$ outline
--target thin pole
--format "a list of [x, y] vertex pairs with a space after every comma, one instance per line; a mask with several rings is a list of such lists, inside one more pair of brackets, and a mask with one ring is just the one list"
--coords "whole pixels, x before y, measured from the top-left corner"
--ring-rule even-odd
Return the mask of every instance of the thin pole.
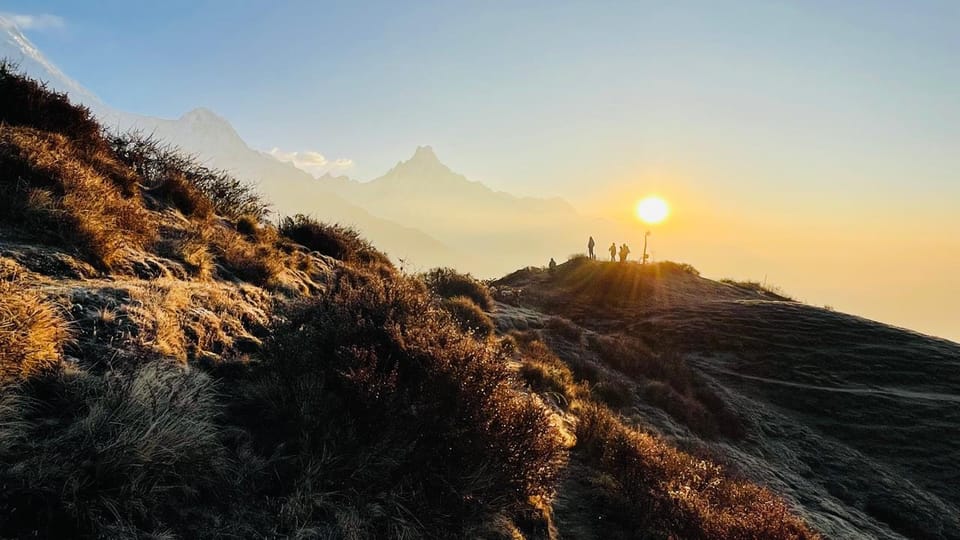
[[645, 233], [644, 240], [644, 245], [642, 259], [642, 264], [646, 264], [647, 262], [648, 257], [647, 252], [647, 248], [648, 238], [650, 234], [650, 230]]

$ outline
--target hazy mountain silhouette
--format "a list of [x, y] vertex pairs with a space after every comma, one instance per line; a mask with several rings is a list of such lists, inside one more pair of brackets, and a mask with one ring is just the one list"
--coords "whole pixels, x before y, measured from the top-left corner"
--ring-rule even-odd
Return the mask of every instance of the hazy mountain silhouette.
[[470, 180], [441, 162], [431, 146], [419, 146], [410, 159], [400, 162], [384, 175], [369, 182], [352, 181], [343, 177], [324, 176], [319, 179], [329, 189], [378, 216], [428, 232], [448, 245], [457, 246], [463, 251], [487, 254], [489, 258], [464, 268], [483, 275], [499, 275], [517, 267], [584, 250], [581, 245], [590, 233], [599, 235], [614, 228], [612, 224], [580, 215], [569, 203], [559, 198], [518, 197], [507, 193], [495, 191], [480, 182]]
[[118, 111], [110, 107], [76, 81], [65, 74], [43, 55], [9, 19], [0, 16], [0, 56], [19, 64], [24, 72], [47, 83], [51, 88], [67, 93], [72, 100], [87, 105], [107, 128], [121, 131], [135, 129], [169, 142], [198, 157], [208, 166], [226, 170], [238, 178], [254, 183], [271, 202], [276, 215], [302, 213], [320, 216], [325, 220], [355, 226], [372, 241], [383, 247], [392, 257], [409, 259], [419, 267], [446, 265], [465, 260], [464, 255], [448, 247], [429, 235], [412, 227], [395, 223], [377, 216], [326, 189], [306, 172], [249, 147], [228, 121], [206, 108], [197, 108], [176, 119], [164, 119]]
[[393, 258], [403, 258], [419, 269], [448, 264], [490, 278], [522, 266], [581, 251], [587, 235], [606, 238], [624, 236], [614, 224], [582, 216], [564, 199], [520, 197], [497, 191], [457, 173], [441, 162], [431, 146], [419, 146], [411, 158], [400, 162], [384, 175], [367, 183], [328, 174], [317, 179], [303, 170], [249, 147], [227, 120], [206, 108], [197, 108], [176, 119], [163, 119], [118, 111], [108, 106], [50, 62], [9, 20], [0, 19], [4, 36], [0, 44], [0, 55], [21, 63], [24, 71], [90, 107], [105, 126], [118, 130], [137, 129], [174, 144], [199, 157], [206, 165], [226, 170], [238, 178], [255, 183], [279, 215], [307, 213], [326, 220], [355, 226]]

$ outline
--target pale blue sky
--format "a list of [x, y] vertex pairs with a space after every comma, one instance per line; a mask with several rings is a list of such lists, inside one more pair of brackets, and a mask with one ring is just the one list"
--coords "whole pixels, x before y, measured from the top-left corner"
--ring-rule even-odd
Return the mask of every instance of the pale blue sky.
[[29, 2], [5, 2], [4, 11], [62, 16], [65, 26], [28, 34], [55, 62], [114, 107], [171, 118], [202, 104], [229, 118], [247, 141], [259, 148], [318, 151], [330, 158], [353, 158], [355, 177], [373, 178], [421, 144], [430, 144], [456, 169], [500, 187], [527, 193], [580, 194], [586, 177], [602, 180], [653, 164], [692, 163], [697, 170], [734, 171], [745, 166], [750, 174], [726, 180], [736, 188], [781, 189], [783, 183], [897, 189], [906, 181], [923, 191], [957, 190], [960, 96], [960, 2], [620, 2], [238, 2]]

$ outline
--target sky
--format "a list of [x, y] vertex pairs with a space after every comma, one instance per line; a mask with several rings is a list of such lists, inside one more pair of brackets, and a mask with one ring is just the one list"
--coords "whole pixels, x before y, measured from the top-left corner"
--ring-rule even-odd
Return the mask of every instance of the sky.
[[94, 2], [4, 1], [0, 11], [24, 15], [29, 37], [61, 68], [114, 108], [171, 119], [202, 105], [227, 118], [251, 146], [288, 157], [295, 151], [332, 171], [371, 180], [424, 144], [432, 145], [444, 162], [470, 178], [518, 195], [563, 196], [582, 211], [629, 221], [634, 200], [653, 191], [670, 200], [675, 214], [653, 236], [656, 257], [688, 261], [711, 277], [766, 279], [804, 300], [960, 340], [960, 81], [960, 2], [827, 1], [779, 2], [341, 2], [169, 1], [161, 3], [104, 1]]

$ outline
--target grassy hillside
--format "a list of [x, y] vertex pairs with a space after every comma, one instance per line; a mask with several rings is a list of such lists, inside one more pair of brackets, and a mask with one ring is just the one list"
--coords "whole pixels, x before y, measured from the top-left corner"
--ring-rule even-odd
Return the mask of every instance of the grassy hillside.
[[[490, 316], [498, 311], [485, 284], [445, 269], [414, 277], [401, 272], [356, 232], [301, 216], [268, 222], [267, 206], [252, 190], [221, 172], [205, 168], [154, 141], [135, 135], [105, 135], [88, 112], [3, 65], [0, 69], [0, 481], [0, 537], [605, 538], [811, 538], [816, 536], [773, 492], [728, 474], [723, 466], [681, 450], [625, 421], [617, 412], [632, 389], [571, 368], [537, 332], [495, 332]], [[663, 372], [664, 383], [687, 399], [677, 413], [713, 437], [737, 436], [736, 421], [710, 391], [685, 375], [681, 363], [666, 360], [636, 368]], [[625, 361], [620, 354], [644, 354], [626, 342], [607, 344], [611, 362]], [[560, 319], [550, 324], [563, 336], [579, 336], [578, 325]]]
[[[560, 361], [521, 368], [534, 385], [568, 401], [577, 397], [557, 389], [582, 384], [595, 401], [604, 402], [628, 427], [663, 435], [655, 438], [724, 466], [734, 478], [747, 478], [768, 485], [798, 505], [807, 521], [831, 537], [922, 538], [960, 538], [960, 500], [955, 463], [960, 441], [942, 433], [960, 426], [957, 391], [960, 386], [960, 348], [958, 344], [792, 300], [759, 284], [708, 280], [688, 266], [668, 262], [649, 265], [606, 263], [574, 258], [551, 271], [529, 267], [492, 284], [498, 304], [495, 314], [498, 330], [543, 341]], [[593, 455], [609, 460], [611, 444], [588, 446]]]

